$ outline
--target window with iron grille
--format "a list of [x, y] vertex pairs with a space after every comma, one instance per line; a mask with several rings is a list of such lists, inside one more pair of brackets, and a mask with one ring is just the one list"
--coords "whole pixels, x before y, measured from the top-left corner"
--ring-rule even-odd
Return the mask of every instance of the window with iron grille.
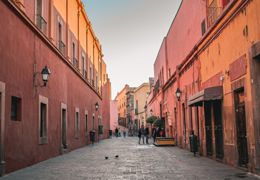
[[222, 10], [221, 1], [222, 0], [211, 0], [213, 1], [209, 4], [208, 9], [208, 18], [209, 26], [211, 26], [215, 21], [219, 15]]
[[12, 96], [11, 109], [11, 120], [14, 121], [21, 121], [21, 98], [19, 98]]
[[36, 24], [39, 29], [46, 35], [47, 31], [47, 23], [43, 17], [43, 4], [42, 6], [43, 1], [41, 0], [36, 0], [36, 12], [35, 10], [36, 14], [35, 13], [36, 17]]

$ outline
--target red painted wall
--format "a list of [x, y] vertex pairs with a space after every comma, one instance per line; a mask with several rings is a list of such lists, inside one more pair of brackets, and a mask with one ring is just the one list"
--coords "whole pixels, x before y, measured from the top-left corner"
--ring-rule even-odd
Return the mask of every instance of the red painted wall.
[[176, 66], [180, 64], [186, 57], [193, 48], [194, 46], [202, 36], [201, 27], [202, 22], [206, 16], [206, 8], [200, 0], [183, 0], [178, 12], [171, 26], [167, 35], [167, 58], [169, 61], [168, 65], [172, 72], [175, 72]]
[[[161, 77], [163, 77], [163, 82], [166, 82], [166, 76], [167, 78], [166, 73], [166, 38], [164, 38], [164, 39], [161, 46], [157, 56], [156, 60], [154, 64], [154, 82], [155, 84], [158, 79], [160, 75], [159, 76], [160, 72], [162, 74]], [[162, 71], [163, 68], [163, 73]]]
[[[90, 138], [85, 136], [85, 110], [88, 110], [88, 132], [93, 128], [92, 114], [95, 113], [95, 121], [96, 141], [98, 129], [97, 117], [102, 116], [102, 123], [104, 127], [104, 134], [100, 136], [100, 140], [108, 137], [108, 132], [110, 120], [109, 111], [109, 92], [106, 85], [102, 88], [103, 99], [102, 100], [76, 72], [73, 68], [60, 57], [39, 35], [22, 20], [2, 1], [0, 1], [0, 33], [2, 36], [0, 40], [0, 52], [1, 56], [0, 77], [0, 81], [4, 82], [6, 86], [5, 119], [5, 150], [6, 173], [8, 173], [61, 154], [61, 103], [67, 104], [67, 142], [69, 151], [82, 147], [90, 143]], [[39, 99], [39, 94], [48, 98], [48, 143], [43, 145], [38, 145]], [[38, 87], [37, 90], [33, 85], [33, 64], [36, 60], [36, 71], [40, 72], [46, 64], [52, 73], [47, 84], [52, 89]], [[22, 121], [10, 121], [11, 107], [11, 96], [15, 96], [22, 99]], [[79, 108], [80, 126], [80, 135], [79, 139], [75, 139], [75, 108]], [[36, 82], [43, 84], [40, 74], [37, 74]], [[95, 110], [94, 105], [97, 101], [100, 105], [98, 111]]]

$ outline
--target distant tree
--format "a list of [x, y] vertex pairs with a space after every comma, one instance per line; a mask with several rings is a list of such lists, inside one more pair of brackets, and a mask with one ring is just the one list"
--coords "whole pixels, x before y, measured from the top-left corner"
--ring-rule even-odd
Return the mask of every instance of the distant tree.
[[156, 119], [153, 123], [153, 126], [156, 127], [161, 125], [162, 123], [162, 122], [161, 118]]
[[153, 124], [154, 122], [157, 118], [156, 116], [150, 116], [150, 117], [146, 119], [146, 123], [148, 123]]

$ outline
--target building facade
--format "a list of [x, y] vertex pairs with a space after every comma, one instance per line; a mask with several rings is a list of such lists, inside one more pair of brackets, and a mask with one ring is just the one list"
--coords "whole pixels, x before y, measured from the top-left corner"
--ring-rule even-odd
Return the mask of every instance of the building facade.
[[112, 101], [110, 101], [110, 131], [111, 129], [114, 133], [117, 126], [118, 128], [118, 101], [116, 100]]
[[[90, 131], [95, 130], [95, 141], [109, 137], [110, 119], [110, 109], [111, 85], [106, 73], [106, 65], [103, 60], [101, 45], [95, 35], [85, 11], [83, 3], [78, 0], [55, 1], [39, 0], [2, 0], [0, 4], [0, 32], [2, 36], [0, 43], [1, 52], [0, 81], [0, 96], [1, 146], [0, 150], [1, 158], [1, 175], [20, 169], [90, 144]], [[40, 72], [46, 65], [51, 73], [49, 80], [44, 87]], [[94, 104], [99, 105], [97, 109]]]
[[[257, 9], [260, 5], [260, 2], [256, 0], [210, 0], [202, 1], [198, 0], [192, 1], [183, 0], [167, 34], [163, 41], [155, 62], [154, 67], [155, 84], [153, 91], [148, 97], [147, 108], [153, 109], [154, 115], [162, 117], [165, 130], [164, 136], [169, 137], [174, 137], [178, 146], [184, 149], [190, 150], [189, 136], [193, 133], [199, 138], [197, 142], [199, 154], [231, 165], [240, 168], [247, 168], [248, 171], [259, 172], [259, 121], [258, 123], [260, 109], [258, 101], [259, 94], [257, 88], [259, 81], [259, 21], [259, 13]], [[177, 97], [176, 90], [182, 93]]]
[[145, 109], [147, 93], [149, 93], [149, 83], [144, 83], [142, 84], [134, 90], [134, 114], [135, 124], [138, 129], [142, 126], [140, 125], [146, 125], [146, 113]]

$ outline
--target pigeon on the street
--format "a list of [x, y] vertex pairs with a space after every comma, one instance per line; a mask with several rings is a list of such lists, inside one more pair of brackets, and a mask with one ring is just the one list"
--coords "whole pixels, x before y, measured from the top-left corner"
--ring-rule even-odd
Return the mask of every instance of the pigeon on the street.
[[120, 156], [118, 155], [114, 156], [117, 158]]
[[105, 157], [105, 159], [108, 159], [110, 157]]

